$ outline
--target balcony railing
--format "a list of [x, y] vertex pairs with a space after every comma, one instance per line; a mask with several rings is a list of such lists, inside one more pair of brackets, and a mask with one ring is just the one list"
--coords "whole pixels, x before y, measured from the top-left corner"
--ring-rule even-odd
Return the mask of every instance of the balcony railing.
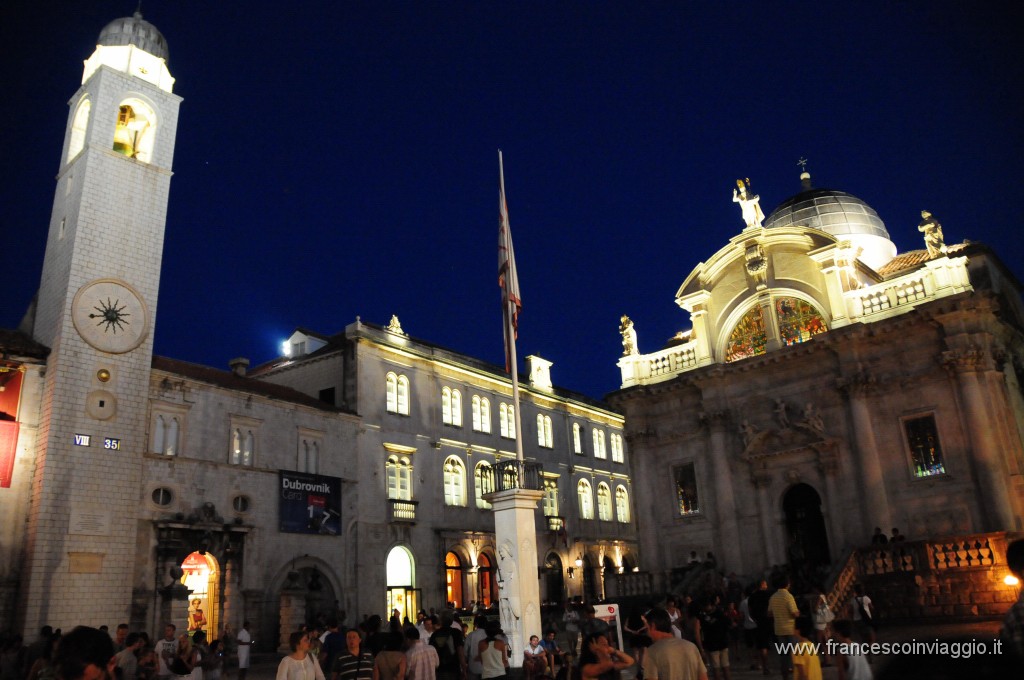
[[565, 524], [565, 520], [564, 517], [558, 516], [547, 516], [546, 518], [548, 530], [552, 532], [558, 532], [562, 530]]
[[388, 521], [392, 523], [415, 523], [416, 519], [416, 507], [419, 501], [410, 500], [388, 499], [389, 507], [389, 512]]
[[484, 489], [489, 489], [491, 493], [496, 492], [521, 489], [534, 490], [541, 490], [541, 475], [542, 467], [541, 463], [515, 460], [508, 460], [494, 464], [494, 465], [481, 471], [484, 476]]

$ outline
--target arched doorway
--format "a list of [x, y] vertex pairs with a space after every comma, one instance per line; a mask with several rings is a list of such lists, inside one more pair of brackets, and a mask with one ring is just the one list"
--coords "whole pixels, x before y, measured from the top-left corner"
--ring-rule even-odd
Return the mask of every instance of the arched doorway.
[[559, 556], [555, 553], [549, 553], [545, 561], [545, 573], [546, 599], [548, 603], [561, 603], [566, 597], [562, 562]]
[[804, 483], [799, 483], [790, 488], [783, 497], [783, 507], [788, 538], [787, 557], [793, 571], [799, 576], [808, 577], [812, 576], [817, 568], [831, 564], [827, 532], [821, 508], [821, 497], [813, 487]]
[[478, 574], [478, 601], [486, 608], [491, 607], [497, 600], [496, 583], [491, 559], [484, 553], [480, 553], [477, 558]]
[[207, 551], [198, 551], [190, 553], [181, 564], [182, 573], [181, 582], [189, 589], [188, 632], [190, 636], [201, 629], [209, 639], [217, 638], [216, 632], [220, 627], [220, 570], [218, 561]]
[[583, 591], [586, 602], [593, 603], [598, 599], [594, 569], [589, 556], [585, 556], [583, 559], [582, 572], [583, 570]]
[[466, 607], [466, 603], [463, 599], [463, 570], [462, 563], [458, 556], [453, 552], [447, 552], [445, 559], [445, 565], [446, 601], [448, 607], [457, 609]]
[[402, 546], [397, 546], [389, 552], [386, 563], [387, 600], [385, 611], [390, 612], [394, 609], [398, 609], [400, 617], [415, 621], [419, 597], [419, 589], [415, 588], [415, 566], [414, 559], [410, 551]]

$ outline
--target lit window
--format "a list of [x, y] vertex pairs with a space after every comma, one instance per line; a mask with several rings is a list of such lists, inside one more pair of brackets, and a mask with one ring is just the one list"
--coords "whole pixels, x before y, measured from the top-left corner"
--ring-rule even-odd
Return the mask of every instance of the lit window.
[[87, 99], [80, 103], [73, 120], [71, 133], [66, 161], [72, 160], [84, 147], [85, 139], [91, 107], [91, 101]]
[[611, 445], [611, 456], [613, 462], [622, 463], [624, 462], [624, 457], [623, 440], [621, 435], [617, 433], [613, 433], [610, 435]]
[[603, 430], [595, 428], [592, 432], [594, 455], [595, 458], [606, 459], [607, 455], [605, 444], [605, 434]]
[[505, 438], [516, 439], [516, 428], [514, 407], [509, 404], [502, 403], [499, 407], [499, 413], [500, 435]]
[[451, 397], [451, 424], [457, 427], [461, 427], [463, 423], [463, 419], [462, 398], [459, 390], [452, 390]]
[[478, 395], [474, 395], [471, 402], [472, 408], [472, 423], [474, 431], [489, 433], [491, 428], [490, 411], [490, 405], [489, 400]]
[[230, 460], [231, 464], [245, 466], [252, 466], [254, 458], [254, 449], [255, 439], [253, 431], [247, 428], [234, 427], [231, 433], [231, 455]]
[[775, 300], [775, 309], [777, 317], [780, 340], [787, 346], [804, 342], [827, 330], [822, 316], [812, 305], [798, 298], [784, 297]]
[[616, 489], [615, 496], [615, 501], [617, 518], [620, 523], [630, 523], [630, 513], [628, 499], [628, 494], [624, 486], [619, 485]]
[[119, 107], [114, 136], [113, 150], [118, 153], [146, 163], [150, 163], [154, 146], [156, 119], [154, 111], [143, 101], [136, 99], [132, 99], [123, 101]]
[[552, 421], [549, 415], [537, 414], [537, 437], [539, 446], [549, 448], [553, 448], [553, 444]]
[[914, 476], [919, 477], [928, 477], [946, 473], [934, 415], [928, 415], [904, 420], [904, 427], [911, 454]]
[[733, 330], [728, 340], [725, 357], [726, 362], [734, 361], [766, 353], [766, 340], [765, 326], [761, 306], [755, 305], [742, 317]]
[[581, 427], [579, 423], [573, 423], [572, 429], [573, 441], [573, 450], [575, 454], [583, 454]]
[[688, 463], [675, 468], [674, 472], [676, 487], [678, 509], [680, 516], [689, 516], [699, 514], [700, 508], [694, 463]]
[[395, 500], [411, 500], [412, 465], [409, 458], [392, 455], [386, 460], [386, 475], [388, 498]]
[[598, 484], [597, 491], [598, 512], [600, 521], [611, 521], [612, 517], [612, 507], [610, 490], [608, 485], [602, 482]]
[[403, 415], [409, 415], [409, 383], [408, 378], [404, 375], [398, 375], [390, 371], [386, 376], [386, 408], [388, 412]]
[[558, 496], [558, 484], [557, 479], [549, 478], [543, 479], [543, 490], [544, 494], [543, 503], [543, 513], [545, 517], [555, 517], [559, 516]]
[[482, 509], [489, 509], [492, 507], [491, 503], [484, 499], [482, 495], [493, 492], [493, 472], [489, 463], [485, 462], [481, 462], [476, 465], [474, 473], [474, 480], [476, 507]]
[[579, 503], [580, 515], [581, 519], [592, 520], [594, 515], [593, 508], [593, 503], [592, 488], [588, 481], [584, 480], [580, 480], [577, 486]]
[[452, 392], [450, 388], [444, 387], [442, 390], [442, 420], [444, 424], [452, 424], [452, 414], [451, 410]]
[[444, 469], [444, 496], [445, 504], [449, 506], [465, 506], [466, 502], [465, 487], [465, 467], [459, 458], [452, 456], [445, 460]]
[[725, 353], [725, 361], [730, 362], [764, 354], [767, 346], [767, 328], [774, 322], [781, 343], [786, 346], [805, 342], [814, 336], [827, 331], [823, 317], [815, 307], [806, 301], [792, 297], [781, 297], [773, 300], [773, 305], [769, 309], [775, 318], [770, 321], [765, 318], [765, 311], [758, 303], [744, 314], [731, 333], [727, 342]]

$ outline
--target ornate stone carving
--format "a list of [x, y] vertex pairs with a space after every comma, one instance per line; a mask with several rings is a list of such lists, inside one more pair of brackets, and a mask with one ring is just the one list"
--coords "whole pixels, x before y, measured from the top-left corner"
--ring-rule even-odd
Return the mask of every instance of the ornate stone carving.
[[760, 244], [754, 243], [746, 247], [745, 256], [745, 266], [747, 273], [751, 276], [755, 283], [757, 289], [760, 290], [767, 286], [767, 273], [768, 261], [763, 248]]
[[781, 429], [785, 430], [790, 428], [790, 423], [787, 411], [787, 404], [780, 398], [776, 398], [774, 406], [774, 413], [777, 421]]
[[639, 354], [637, 336], [632, 320], [626, 315], [621, 315], [619, 331], [622, 337], [623, 352], [623, 356], [630, 356]]
[[393, 314], [388, 325], [386, 326], [386, 330], [392, 333], [402, 335], [406, 335], [401, 326], [399, 319], [397, 315]]
[[946, 255], [947, 249], [944, 243], [944, 238], [941, 225], [937, 219], [927, 210], [921, 210], [922, 221], [918, 224], [918, 231], [924, 233], [924, 239], [929, 258], [934, 258]]
[[824, 422], [813, 402], [808, 402], [805, 406], [803, 414], [805, 420], [800, 424], [820, 434], [824, 434]]
[[857, 371], [849, 375], [840, 377], [836, 382], [836, 385], [839, 390], [851, 397], [862, 397], [866, 396], [872, 392], [876, 386], [876, 378], [862, 367], [858, 367]]
[[749, 446], [752, 441], [759, 431], [757, 427], [749, 422], [749, 420], [744, 419], [740, 426], [740, 431], [742, 438], [745, 447]]
[[985, 350], [973, 348], [969, 349], [951, 350], [943, 352], [941, 356], [941, 362], [948, 372], [965, 373], [991, 369], [995, 365], [992, 355]]
[[698, 414], [698, 419], [700, 424], [711, 429], [722, 429], [728, 426], [731, 419], [730, 414], [726, 411], [722, 410], [720, 411], [704, 411]]
[[745, 180], [741, 179], [736, 180], [737, 187], [733, 192], [733, 202], [740, 204], [743, 219], [747, 228], [761, 228], [765, 216], [759, 205], [759, 196], [751, 193], [749, 190], [749, 177]]

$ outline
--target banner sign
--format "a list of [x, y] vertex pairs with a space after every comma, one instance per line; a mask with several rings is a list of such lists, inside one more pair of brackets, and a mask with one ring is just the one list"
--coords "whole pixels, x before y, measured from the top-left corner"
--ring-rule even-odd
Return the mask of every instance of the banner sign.
[[279, 470], [279, 528], [280, 532], [328, 535], [339, 535], [341, 531], [341, 478], [305, 473]]

